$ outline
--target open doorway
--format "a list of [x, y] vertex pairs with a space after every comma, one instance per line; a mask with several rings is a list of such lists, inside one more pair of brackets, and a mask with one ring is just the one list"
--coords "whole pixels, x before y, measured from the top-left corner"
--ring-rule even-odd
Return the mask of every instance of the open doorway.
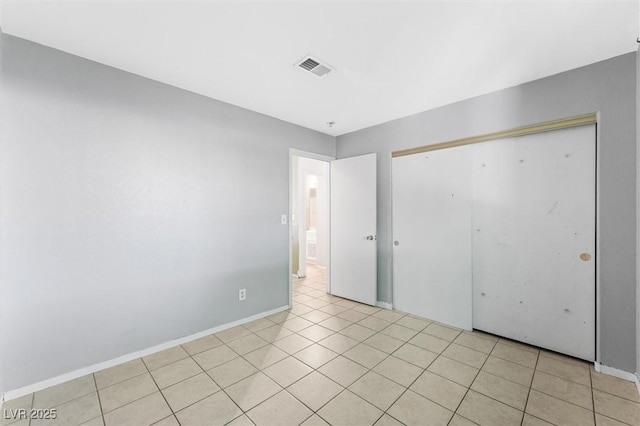
[[318, 291], [328, 292], [329, 245], [330, 193], [329, 179], [330, 167], [329, 162], [300, 155], [291, 155], [291, 234], [290, 270], [292, 282], [292, 291], [296, 291], [296, 287], [303, 286], [312, 288]]

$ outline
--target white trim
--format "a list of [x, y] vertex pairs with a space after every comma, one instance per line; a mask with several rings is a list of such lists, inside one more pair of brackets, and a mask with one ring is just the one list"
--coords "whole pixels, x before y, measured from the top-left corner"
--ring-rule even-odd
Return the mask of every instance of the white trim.
[[155, 353], [212, 334], [240, 325], [289, 309], [289, 305], [277, 308], [228, 323], [205, 330], [188, 336], [173, 340], [145, 349], [131, 353], [106, 361], [82, 368], [14, 390], [4, 393], [4, 401], [12, 400], [31, 393], [75, 379], [86, 375]]
[[390, 310], [393, 310], [393, 305], [390, 303], [383, 302], [381, 301], [377, 301], [376, 304], [376, 306], [382, 308]]
[[326, 279], [326, 293], [331, 295], [331, 234], [332, 236], [331, 227], [331, 216], [332, 202], [331, 187], [332, 171], [331, 162], [335, 160], [335, 159], [328, 161], [329, 165], [327, 172], [327, 181], [326, 181], [328, 197], [328, 205], [326, 213], [327, 215], [327, 219], [326, 223], [328, 224], [327, 235], [325, 240], [326, 242], [326, 271], [325, 275]]
[[387, 212], [389, 216], [390, 220], [387, 231], [389, 236], [388, 246], [390, 247], [389, 270], [388, 274], [389, 284], [389, 298], [392, 304], [394, 303], [395, 293], [395, 279], [394, 270], [395, 266], [394, 261], [394, 253], [395, 255], [394, 244], [395, 238], [393, 224], [393, 185], [393, 164], [392, 160], [393, 158], [389, 152], [388, 160], [389, 180], [388, 182], [390, 190], [389, 189], [390, 199], [389, 208]]
[[292, 199], [293, 187], [292, 175], [293, 171], [292, 166], [293, 157], [292, 150], [290, 147], [288, 157], [288, 226], [288, 230], [287, 234], [288, 238], [288, 249], [287, 256], [288, 260], [287, 264], [288, 270], [288, 303], [291, 308], [293, 301], [292, 299], [293, 295], [293, 276], [297, 275], [297, 270], [295, 274], [292, 271], [292, 252], [293, 248], [292, 219]]
[[[292, 283], [293, 279], [292, 266], [292, 252], [293, 248], [292, 244], [293, 238], [291, 222], [291, 218], [293, 214], [292, 208], [293, 196], [292, 156], [295, 156], [308, 158], [328, 162], [335, 160], [335, 157], [314, 153], [293, 148], [289, 148], [289, 155], [288, 192], [288, 214], [289, 218], [288, 223], [288, 232], [289, 240], [287, 257], [288, 255], [289, 287], [289, 307], [293, 306], [293, 287]], [[330, 261], [331, 257], [330, 248], [330, 233], [331, 225], [329, 216], [328, 220], [329, 228], [329, 243], [327, 248], [326, 287], [326, 292], [330, 294], [330, 273], [331, 269]], [[327, 185], [330, 199], [330, 186], [331, 173], [329, 168], [327, 179]], [[329, 201], [329, 214], [330, 212], [330, 200]]]
[[636, 387], [640, 395], [640, 373], [639, 373], [634, 376], [636, 376], [636, 380], [635, 381]]
[[637, 375], [633, 373], [628, 372], [616, 368], [603, 365], [598, 362], [594, 362], [594, 367], [597, 372], [609, 375], [618, 378], [629, 381], [634, 382], [640, 393], [640, 381]]
[[290, 156], [294, 155], [298, 156], [329, 162], [335, 160], [335, 157], [315, 153], [296, 149], [294, 148], [289, 148]]
[[602, 148], [601, 129], [601, 112], [596, 110], [596, 142], [596, 153], [595, 164], [596, 168], [595, 197], [596, 201], [595, 212], [596, 216], [595, 227], [595, 260], [596, 264], [595, 279], [595, 356], [595, 363], [601, 360], [602, 349], [601, 328], [601, 303], [602, 299], [601, 294], [601, 280], [600, 278], [602, 270], [602, 241], [601, 232], [602, 228], [601, 201], [601, 152]]

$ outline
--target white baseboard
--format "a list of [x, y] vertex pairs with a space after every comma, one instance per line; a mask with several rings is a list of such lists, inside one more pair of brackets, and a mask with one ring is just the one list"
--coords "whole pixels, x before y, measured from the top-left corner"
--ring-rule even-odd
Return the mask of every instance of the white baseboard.
[[393, 305], [389, 303], [378, 301], [377, 300], [376, 305], [377, 307], [381, 307], [382, 308], [391, 310], [393, 309]]
[[597, 372], [605, 374], [625, 380], [629, 381], [634, 382], [640, 394], [640, 380], [637, 374], [631, 373], [626, 371], [603, 365], [598, 362], [594, 362], [594, 367]]
[[289, 309], [287, 305], [215, 327], [184, 337], [166, 342], [155, 346], [131, 353], [106, 361], [75, 370], [70, 372], [4, 393], [0, 402], [15, 399], [25, 395], [78, 378], [86, 375], [155, 353], [212, 334], [240, 325]]

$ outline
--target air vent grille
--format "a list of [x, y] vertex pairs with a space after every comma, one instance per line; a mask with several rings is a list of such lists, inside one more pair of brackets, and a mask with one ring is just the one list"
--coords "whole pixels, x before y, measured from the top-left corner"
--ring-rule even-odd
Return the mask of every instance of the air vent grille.
[[321, 64], [311, 58], [308, 58], [298, 65], [301, 67], [309, 71], [311, 71], [312, 70], [319, 65]]
[[322, 77], [330, 73], [332, 69], [329, 65], [321, 63], [322, 62], [309, 56], [307, 56], [298, 62], [296, 65], [302, 69], [309, 72], [317, 77]]

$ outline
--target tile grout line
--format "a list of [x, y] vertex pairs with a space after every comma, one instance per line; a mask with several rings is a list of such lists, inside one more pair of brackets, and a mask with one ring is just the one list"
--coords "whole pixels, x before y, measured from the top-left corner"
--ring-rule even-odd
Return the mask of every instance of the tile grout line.
[[[432, 362], [423, 369], [422, 373], [417, 376], [406, 388], [394, 401], [384, 413], [392, 417], [393, 418], [395, 418], [388, 413], [388, 410], [396, 404], [401, 397], [407, 393], [407, 391], [411, 390], [410, 387], [427, 371], [428, 367], [440, 357], [441, 353], [432, 361]], [[428, 398], [424, 397], [426, 399], [438, 405], [439, 405], [448, 410], [449, 409], [441, 405], [434, 401], [432, 401]], [[416, 393], [418, 392], [416, 392], [412, 390], [412, 392]], [[418, 394], [419, 395], [423, 397], [422, 395]], [[455, 411], [453, 414], [455, 415]]]
[[570, 401], [565, 400], [558, 397], [542, 391], [537, 389], [529, 388], [532, 390], [544, 395], [562, 402], [584, 410], [587, 410], [595, 413], [595, 410], [591, 410], [589, 409], [574, 403]]
[[[341, 392], [340, 392], [328, 401], [322, 406], [316, 410], [308, 406], [302, 401], [301, 401], [294, 395], [290, 393], [287, 389], [288, 388], [294, 384], [298, 382], [314, 372], [314, 371], [319, 373], [320, 374], [324, 377], [332, 381], [333, 381], [332, 379], [326, 376], [320, 372], [315, 368], [308, 366], [313, 369], [312, 370], [285, 388], [280, 385], [276, 382], [274, 381], [281, 389], [280, 391], [276, 392], [276, 394], [281, 393], [279, 392], [285, 391], [290, 395], [296, 399], [298, 401], [304, 406], [308, 408], [312, 413], [307, 419], [313, 416], [313, 415], [317, 415], [321, 418], [317, 413], [319, 410], [330, 402], [336, 397], [346, 390], [347, 389], [343, 387], [343, 391]], [[278, 325], [285, 328], [290, 331], [294, 334], [311, 341], [314, 342], [311, 344], [320, 344], [299, 334], [298, 332], [310, 327], [313, 325], [319, 325], [319, 323], [314, 323], [312, 320], [312, 325], [309, 326], [297, 331], [293, 331], [282, 325], [285, 321], [282, 322], [277, 324]], [[309, 345], [293, 353], [289, 353], [285, 351], [283, 352], [287, 353], [287, 358], [292, 357], [306, 365], [303, 361], [298, 360], [294, 355], [312, 345]], [[267, 398], [263, 401], [262, 401], [254, 407], [250, 408], [252, 409], [260, 405], [275, 395], [275, 394]], [[259, 369], [258, 372], [262, 372], [267, 378], [268, 376], [271, 381], [272, 379], [267, 374], [262, 371], [265, 369]], [[293, 307], [289, 310], [290, 313], [299, 318], [301, 318], [301, 316], [291, 313], [290, 311]], [[314, 310], [319, 310], [319, 308], [317, 308], [309, 307], [313, 309], [312, 310], [308, 312], [311, 312]], [[248, 418], [247, 412], [246, 412], [240, 408], [244, 415], [245, 414]], [[341, 387], [343, 386], [339, 384], [340, 383], [333, 382], [337, 384], [337, 385]], [[276, 341], [268, 343], [268, 344], [272, 345]], [[333, 317], [337, 314], [334, 314], [330, 316]], [[222, 388], [221, 389], [222, 391], [226, 391]], [[277, 363], [277, 362], [273, 364], [272, 365], [278, 364]], [[334, 334], [338, 333], [339, 332], [334, 332]], [[345, 309], [348, 310], [352, 308], [350, 308]], [[326, 348], [330, 350], [332, 349], [328, 348]], [[333, 303], [329, 303], [327, 304], [331, 304]], [[257, 374], [257, 372], [253, 374]], [[235, 401], [231, 400], [235, 403]], [[276, 347], [278, 346], [273, 345]], [[281, 350], [283, 349], [278, 348]], [[304, 305], [307, 306], [309, 305]], [[325, 311], [320, 311], [323, 312]], [[260, 348], [256, 349], [257, 350]]]
[[[387, 353], [387, 356], [373, 367], [369, 369], [368, 367], [364, 366], [362, 367], [368, 368], [368, 371], [362, 377], [372, 371], [378, 365], [383, 362], [391, 356], [399, 349], [406, 344], [409, 343], [410, 338], [409, 340], [405, 341], [403, 340], [403, 344], [391, 353]], [[447, 355], [443, 355], [443, 353], [450, 345], [454, 343], [455, 339], [459, 336], [464, 332], [464, 330], [460, 330], [458, 334], [455, 336], [453, 340], [450, 340], [446, 347], [438, 354], [438, 357], [433, 361], [429, 364], [430, 365], [437, 360], [437, 358], [441, 356], [446, 357], [444, 358], [452, 359], [445, 356]], [[425, 368], [423, 368], [419, 366], [416, 367], [421, 368], [424, 370], [422, 372], [409, 386], [405, 388], [405, 391], [401, 393], [399, 397], [390, 405], [390, 407], [394, 405], [397, 401], [397, 400], [401, 398], [406, 392], [419, 378], [419, 377], [423, 375], [425, 371], [427, 371], [428, 366]], [[372, 330], [376, 332], [371, 336], [369, 337], [373, 337], [376, 334], [382, 333], [383, 334], [390, 337], [395, 338], [394, 336], [390, 336], [382, 332], [390, 326], [397, 323], [399, 320], [407, 316], [407, 314], [403, 314], [402, 317], [392, 322], [387, 326], [380, 330]], [[412, 338], [421, 333], [425, 334], [442, 339], [443, 340], [447, 340], [440, 337], [429, 333], [424, 333], [424, 330], [430, 325], [435, 323], [439, 325], [441, 325], [440, 324], [431, 320], [432, 321], [420, 330], [416, 330], [418, 331], [417, 332]], [[379, 349], [369, 345], [370, 344], [365, 343], [365, 341], [361, 341], [363, 342], [359, 342], [359, 344], [362, 343], [374, 349], [379, 350], [381, 349]], [[383, 417], [385, 413], [393, 418], [388, 412], [388, 408], [387, 410], [383, 410]], [[427, 398], [429, 401], [433, 402], [438, 405], [439, 405], [448, 410], [448, 408], [441, 405]], [[365, 319], [366, 317], [356, 322], [351, 324], [357, 324], [361, 321]], [[472, 350], [476, 350], [476, 349], [468, 347], [464, 345], [460, 345]], [[499, 340], [495, 341], [493, 347], [495, 347]], [[476, 378], [478, 374], [479, 374], [480, 368], [476, 374]], [[494, 339], [485, 339], [487, 338], [483, 339], [488, 341]], [[433, 374], [435, 374], [441, 377], [442, 377], [436, 373], [430, 372]], [[471, 387], [467, 387], [467, 393], [470, 388]], [[335, 332], [341, 334], [343, 334], [339, 332], [342, 330]], [[442, 324], [442, 326], [449, 327], [443, 324]], [[353, 361], [360, 365], [363, 365], [361, 364], [360, 364], [355, 361]], [[367, 316], [371, 316], [375, 314], [371, 314]], [[390, 379], [388, 380], [390, 380], [396, 383], [398, 383]], [[344, 389], [348, 391], [348, 387]], [[447, 380], [450, 380], [444, 377], [443, 378]], [[411, 363], [407, 364], [413, 365], [415, 365]], [[469, 364], [463, 363], [461, 363], [467, 365]], [[456, 414], [455, 410], [453, 414]], [[334, 316], [338, 315], [339, 314], [335, 314]], [[403, 387], [404, 385], [399, 384]], [[416, 331], [415, 329], [411, 329], [415, 331]], [[459, 361], [454, 360], [454, 361], [459, 362]], [[353, 383], [349, 385], [350, 387]], [[403, 339], [398, 339], [398, 340], [402, 340]], [[487, 354], [487, 358], [488, 360], [488, 356]], [[352, 309], [354, 308], [349, 308]], [[423, 320], [425, 319], [420, 319]], [[478, 351], [481, 352], [483, 351]], [[485, 361], [486, 363], [486, 358]]]
[[[449, 342], [438, 355], [429, 365], [424, 368], [421, 374], [412, 381], [410, 385], [406, 387], [406, 388], [394, 401], [384, 413], [392, 417], [388, 412], [389, 409], [395, 405], [398, 401], [403, 396], [410, 390], [415, 393], [428, 400], [440, 406], [449, 411], [452, 411], [446, 407], [428, 398], [427, 398], [412, 390], [409, 388], [426, 372], [427, 372], [428, 367], [434, 363], [442, 354], [453, 342], [461, 333], [461, 332], [455, 336], [453, 340], [449, 341]], [[450, 417], [448, 424], [457, 412], [453, 411], [452, 414], [451, 419]], [[422, 333], [424, 329], [423, 330], [418, 333]], [[450, 379], [447, 379], [443, 377], [444, 379], [448, 380]], [[432, 372], [431, 372], [429, 373], [436, 374]], [[428, 327], [426, 325], [425, 329]], [[396, 351], [400, 349], [399, 347]], [[423, 349], [427, 350], [428, 349], [422, 348]], [[438, 336], [433, 336], [436, 337]], [[466, 392], [465, 395], [466, 397]]]
[[[570, 382], [576, 384], [587, 387], [589, 387], [589, 386], [571, 379], [564, 377], [558, 375], [551, 372], [546, 371], [541, 369], [540, 371], [548, 375], [565, 380]], [[508, 361], [510, 360], [505, 360]], [[512, 362], [514, 361], [509, 361]]]
[[[622, 399], [627, 402], [630, 402], [637, 405], [640, 405], [640, 401], [636, 401], [620, 395], [609, 392], [608, 391], [596, 388], [592, 388], [593, 391], [598, 391], [598, 392], [607, 394], [607, 395]], [[572, 382], [573, 383], [579, 384], [580, 383]], [[583, 385], [581, 385], [585, 387], [587, 386]], [[623, 380], [625, 379], [620, 379]]]
[[97, 387], [97, 382], [95, 378], [95, 373], [91, 373], [95, 389], [96, 389], [96, 394], [98, 401], [100, 412], [100, 417], [102, 418], [103, 426], [105, 423], [104, 416], [104, 412], [102, 407], [102, 403], [100, 393]]
[[[151, 373], [151, 371], [142, 357], [140, 359], [145, 367], [147, 371], [147, 372], [153, 381], [156, 386], [158, 390], [158, 391], [162, 397], [170, 411], [174, 416], [178, 422], [180, 425], [180, 423], [175, 416], [173, 410], [166, 399], [166, 398], [163, 393], [161, 388], [159, 386], [155, 378]], [[184, 349], [180, 346], [182, 345], [178, 345], [183, 351]], [[176, 362], [180, 361], [179, 359], [178, 361], [174, 361]], [[172, 365], [170, 364], [172, 363], [168, 364], [166, 365]], [[185, 359], [187, 358], [182, 358]], [[158, 367], [161, 368], [163, 367]]]
[[[465, 393], [458, 404], [450, 421], [457, 415], [470, 421], [474, 423], [476, 423], [476, 422], [463, 416], [463, 415], [458, 413], [458, 411], [463, 402], [471, 390], [471, 387], [477, 378], [482, 369], [491, 355], [491, 353], [497, 345], [499, 341], [499, 340], [495, 342], [491, 350], [480, 367], [474, 378], [469, 385]], [[524, 413], [523, 416], [524, 418]]]
[[[578, 408], [585, 410], [591, 411], [594, 416], [594, 425], [595, 423], [595, 414], [601, 414], [596, 412], [595, 407], [594, 392], [594, 388], [591, 386], [587, 386], [581, 383], [576, 382], [547, 372], [543, 370], [539, 370], [540, 372], [551, 376], [568, 382], [574, 385], [585, 387], [590, 389], [592, 397], [592, 408], [591, 410], [575, 403], [558, 397], [558, 396], [550, 394], [541, 390], [535, 389], [531, 386], [530, 389], [547, 396], [554, 399]], [[591, 370], [590, 373], [590, 382], [592, 385], [591, 374]], [[536, 363], [536, 368], [534, 374], [538, 371]], [[532, 416], [538, 418], [538, 417], [528, 413], [526, 413]], [[617, 395], [610, 394], [610, 395], [617, 396]]]
[[[391, 408], [409, 389], [420, 377], [426, 370], [427, 372], [428, 365], [427, 367], [423, 369], [422, 373], [415, 378], [408, 387], [405, 387], [405, 389], [393, 402], [386, 410], [381, 410], [382, 412], [382, 414], [376, 421], [380, 420], [385, 414], [395, 419], [395, 417], [391, 416], [388, 412], [389, 408]], [[363, 377], [370, 372], [374, 370], [373, 369], [391, 356], [399, 349], [410, 341], [407, 340], [407, 341], [403, 341], [403, 343], [400, 347], [396, 348], [393, 352], [389, 353], [384, 352], [387, 356], [386, 357], [371, 368], [369, 368], [347, 357], [347, 359], [349, 359], [359, 365], [363, 366], [363, 367], [368, 369], [369, 370], [358, 379], [349, 385], [350, 386], [351, 386], [361, 378]], [[401, 318], [397, 319], [396, 321], [390, 322], [390, 324], [382, 329], [380, 330], [372, 330], [375, 332], [371, 337], [379, 333], [383, 333], [381, 332], [386, 329], [393, 324], [394, 324], [398, 323], [396, 322], [403, 318], [407, 316], [406, 315], [405, 313]], [[443, 354], [441, 353], [453, 343], [453, 340], [451, 340], [443, 350], [438, 355], [429, 365], [430, 365], [437, 360], [436, 359]], [[337, 395], [335, 396], [325, 404], [324, 403], [323, 407], [330, 403], [332, 400], [336, 398], [346, 390], [349, 390], [348, 387], [344, 387], [344, 390]], [[433, 320], [432, 322], [423, 328], [423, 329], [418, 331], [418, 333], [414, 334], [417, 336], [418, 334], [423, 332], [427, 327], [433, 323]], [[372, 346], [368, 345], [363, 341], [358, 343], [358, 344], [363, 343], [367, 346], [372, 348], [375, 349], [380, 350]], [[351, 325], [356, 324], [368, 317], [365, 317]], [[376, 406], [370, 403], [370, 402], [363, 399], [366, 402], [374, 407]], [[336, 332], [337, 333], [342, 335], [343, 334], [339, 332], [342, 330], [347, 327], [344, 327], [344, 328]], [[367, 316], [370, 317], [375, 314], [371, 314]], [[434, 402], [436, 404], [442, 406], [434, 401], [431, 402]], [[460, 335], [460, 333], [457, 334], [456, 337]], [[338, 354], [341, 356], [343, 356], [343, 354]], [[321, 407], [317, 410], [319, 411], [322, 407]], [[334, 314], [335, 317], [338, 314]], [[318, 371], [318, 373], [322, 374], [322, 373]], [[407, 363], [413, 365], [415, 364]], [[448, 408], [444, 407], [442, 407], [446, 409]], [[429, 334], [430, 335], [429, 333], [425, 333], [425, 334]], [[432, 401], [428, 399], [429, 398], [426, 398], [430, 401]], [[388, 337], [392, 337], [394, 336], [390, 336]], [[433, 337], [437, 337], [439, 336], [435, 336]], [[355, 395], [359, 397], [357, 394]], [[455, 411], [453, 414], [455, 415]], [[329, 378], [330, 380], [332, 379], [330, 378]], [[352, 309], [354, 308], [349, 308]], [[345, 351], [346, 352], [349, 350]], [[390, 380], [392, 379], [387, 379]]]
[[[76, 401], [87, 396], [92, 394], [94, 392], [91, 391], [78, 396], [63, 402], [61, 402], [56, 405], [52, 407], [47, 407], [47, 409], [54, 409], [52, 408], [58, 409], [58, 408]], [[33, 405], [35, 402], [35, 394], [54, 387], [56, 386], [46, 388], [36, 392], [33, 392], [32, 395], [31, 409], [36, 410]], [[86, 377], [90, 374], [93, 376], [93, 373], [86, 374], [87, 375], [61, 383], [60, 385], [62, 385], [78, 379]], [[29, 425], [31, 425], [32, 420], [33, 420], [29, 414]], [[12, 424], [17, 423], [17, 421], [10, 423]], [[95, 378], [94, 380], [94, 387], [95, 385]], [[97, 390], [96, 393], [97, 395]], [[91, 420], [93, 419], [88, 419]]]
[[[163, 392], [162, 391], [156, 383], [156, 385], [159, 389], [172, 414], [173, 417], [175, 418], [179, 425], [181, 425], [181, 423], [176, 414], [176, 413], [166, 399]], [[192, 359], [200, 369], [202, 369], [205, 375], [206, 374], [217, 386], [217, 384], [214, 379], [209, 376], [204, 369], [193, 357], [190, 353], [186, 351], [182, 345], [179, 346], [188, 354], [188, 357]], [[184, 407], [180, 410], [177, 411], [181, 411], [191, 406], [196, 404], [201, 401], [217, 393], [217, 391], [213, 393], [213, 394], [205, 396], [205, 397], [194, 402]], [[166, 387], [168, 388], [172, 386], [176, 385], [185, 381], [192, 377], [196, 376], [192, 376], [190, 377]], [[219, 346], [224, 345], [225, 344], [221, 342], [222, 344], [205, 350], [197, 353], [206, 352], [204, 351], [209, 350]], [[155, 383], [155, 380], [149, 370], [149, 374], [151, 375]], [[222, 388], [219, 389], [222, 390]], [[201, 374], [203, 373], [198, 373]]]
[[[298, 382], [306, 377], [314, 371], [335, 383], [343, 389], [341, 391], [333, 397], [331, 398], [324, 404], [316, 410], [314, 410], [303, 402], [293, 395], [292, 396], [302, 403], [305, 406], [310, 409], [314, 413], [310, 416], [311, 418], [314, 414], [326, 421], [323, 417], [318, 414], [319, 411], [340, 395], [349, 390], [348, 387], [352, 385], [363, 377], [370, 372], [378, 365], [390, 356], [392, 355], [387, 353], [383, 351], [387, 356], [383, 359], [377, 363], [371, 368], [363, 365], [358, 362], [347, 357], [345, 358], [361, 366], [368, 370], [363, 375], [347, 386], [343, 386], [339, 383], [336, 382], [331, 378], [327, 376], [320, 371], [318, 369], [332, 361], [331, 360], [317, 368], [310, 366], [313, 370], [293, 383], [288, 386], [287, 388]], [[356, 324], [365, 319], [372, 316], [379, 311], [379, 310], [371, 314], [365, 314], [364, 312], [356, 311], [366, 315], [365, 317], [355, 323], [345, 319], [345, 321], [351, 322], [351, 324], [337, 331], [331, 330], [335, 333], [324, 338], [332, 337], [335, 334], [339, 334], [343, 337], [351, 339], [351, 337], [344, 335], [339, 332], [350, 326]], [[340, 356], [344, 356], [344, 353], [364, 342], [357, 341], [358, 343], [345, 351], [341, 353], [338, 353], [338, 356], [334, 358], [334, 359]], [[356, 306], [352, 306], [351, 308], [347, 308], [346, 310], [341, 312], [337, 314], [333, 314], [332, 317], [335, 317], [341, 313], [346, 311], [353, 310]], [[362, 398], [356, 394], [355, 395], [370, 405], [378, 409], [380, 409], [374, 405], [370, 402]], [[377, 422], [380, 418], [386, 414], [386, 410], [379, 410], [383, 412], [380, 417], [375, 421]], [[318, 344], [328, 349], [334, 351], [330, 348], [328, 348], [320, 343], [318, 342], [313, 343]], [[371, 330], [375, 331], [374, 335], [382, 331]], [[399, 319], [394, 322], [390, 322], [389, 325], [393, 324], [399, 320]], [[380, 350], [372, 347], [368, 345], [367, 346], [377, 350]], [[294, 354], [289, 355], [295, 358]], [[299, 351], [295, 353], [297, 353], [305, 349], [304, 348]], [[315, 323], [316, 325], [320, 325], [319, 323]], [[299, 334], [297, 331], [293, 333]], [[385, 329], [389, 326], [387, 326], [382, 329]], [[356, 341], [358, 339], [352, 339]], [[344, 319], [339, 317], [337, 318]], [[363, 326], [367, 328], [369, 327]], [[352, 393], [354, 392], [348, 391]], [[309, 305], [304, 305], [307, 306]], [[315, 309], [318, 310], [320, 309]], [[320, 311], [323, 312], [325, 311]], [[303, 330], [298, 330], [301, 331]], [[323, 340], [325, 339], [320, 339]]]
[[[321, 417], [318, 413], [322, 408], [328, 404], [334, 399], [344, 392], [347, 388], [338, 383], [318, 370], [321, 366], [316, 368], [309, 366], [313, 370], [291, 383], [286, 388], [282, 388], [286, 391], [291, 395], [304, 406], [308, 408], [312, 413], [305, 421], [312, 417], [316, 415], [320, 418], [326, 421], [323, 417]], [[330, 399], [316, 410], [306, 404], [298, 398], [293, 394], [287, 390], [290, 387], [299, 382], [314, 372], [316, 372], [327, 379], [335, 383], [343, 389], [341, 391]], [[293, 355], [307, 348], [306, 347], [292, 354], [288, 354], [288, 356], [292, 357], [306, 365], [308, 365], [302, 361], [299, 360]], [[339, 331], [335, 331], [330, 329], [328, 330], [334, 331], [332, 335], [325, 337], [326, 338], [333, 336], [335, 334], [340, 334]], [[297, 331], [293, 333], [301, 337], [306, 338], [298, 333], [300, 331], [305, 330], [303, 329]], [[325, 346], [320, 344], [319, 341], [313, 341], [314, 344], [318, 344], [326, 348]], [[328, 319], [337, 315], [338, 314], [332, 314]], [[338, 356], [343, 356], [342, 353], [338, 353]], [[312, 310], [318, 310], [321, 308], [315, 308]], [[321, 325], [318, 323], [314, 323], [314, 325]], [[345, 310], [349, 310], [352, 308], [348, 308]], [[330, 347], [326, 349], [332, 350]], [[324, 365], [330, 362], [329, 360], [327, 363], [323, 364]], [[305, 328], [305, 329], [311, 327], [310, 326]], [[332, 302], [328, 304], [333, 304]], [[308, 347], [312, 345], [306, 346]], [[304, 305], [307, 306], [309, 305]], [[324, 305], [327, 306], [329, 305]], [[308, 311], [311, 312], [313, 311]], [[320, 311], [323, 312], [325, 311]], [[312, 339], [307, 339], [310, 340]]]
[[[31, 408], [32, 410], [35, 400], [35, 392], [33, 392], [31, 398], [30, 410]], [[31, 422], [32, 420], [31, 416], [29, 416], [28, 426], [31, 426]]]
[[[242, 414], [232, 419], [228, 422], [226, 424], [230, 423], [241, 416], [246, 414], [244, 410], [240, 407], [238, 405], [224, 390], [207, 372], [193, 357], [192, 355], [188, 353], [184, 348], [181, 348], [187, 352], [189, 358], [193, 360], [203, 372], [205, 374], [218, 386], [219, 390], [196, 401], [182, 408], [177, 412], [182, 411], [212, 396], [219, 392], [223, 392], [233, 403], [240, 410]], [[218, 338], [221, 344], [197, 353], [202, 353], [207, 351], [221, 346], [225, 346], [230, 350], [235, 353], [232, 348], [228, 347], [228, 345], [224, 342]], [[177, 414], [169, 404], [165, 397], [165, 400], [177, 422], [181, 425], [181, 423], [176, 414]], [[183, 382], [194, 376], [190, 377], [169, 386], [167, 388], [179, 383]], [[238, 358], [234, 358], [234, 359], [226, 362], [230, 362]], [[231, 341], [241, 338], [240, 336], [239, 338], [230, 340]], [[164, 398], [164, 394], [162, 394], [162, 389], [160, 391]], [[212, 367], [212, 369], [218, 367]], [[202, 374], [201, 372], [197, 375]], [[219, 365], [224, 365], [224, 363]]]
[[[148, 394], [130, 401], [106, 413], [103, 411], [101, 403], [100, 398], [98, 395], [98, 397], [100, 404], [100, 408], [103, 419], [104, 422], [104, 419], [105, 415], [112, 413], [124, 407], [132, 404], [138, 401], [155, 393], [157, 392], [153, 392], [150, 394]], [[131, 378], [132, 379], [133, 378], [139, 377], [147, 373], [143, 373], [143, 374], [138, 375]], [[115, 384], [119, 384], [131, 379], [127, 379], [121, 382]], [[158, 387], [158, 392], [160, 392], [160, 390]], [[110, 387], [114, 385], [109, 386]], [[102, 388], [105, 389], [107, 388]]]
[[592, 404], [593, 422], [595, 426], [596, 424], [596, 416], [595, 397], [593, 387], [593, 377], [592, 370], [593, 369], [589, 368], [589, 369], [590, 391], [592, 399]]
[[[582, 383], [569, 379], [565, 377], [559, 376], [556, 374], [548, 372], [549, 371], [539, 370], [542, 372], [549, 375], [581, 386], [590, 387]], [[562, 362], [563, 364], [567, 364], [576, 367], [580, 368], [578, 365], [555, 358], [549, 357], [541, 354], [542, 357], [555, 361]], [[593, 383], [591, 383], [591, 366], [587, 365], [589, 368], [589, 382], [591, 385], [592, 390], [593, 388]], [[536, 371], [538, 364], [536, 361]], [[507, 361], [512, 362], [514, 361], [504, 360]], [[589, 364], [586, 362], [585, 360], [585, 364]], [[539, 351], [542, 352], [542, 349]]]
[[521, 421], [521, 426], [522, 426], [524, 422], [524, 418], [527, 413], [527, 407], [529, 398], [531, 393], [533, 382], [537, 368], [538, 362], [539, 362], [540, 354], [538, 353], [536, 358], [536, 362], [534, 367], [533, 372], [530, 383], [529, 384], [529, 388], [527, 394], [523, 411], [523, 417]]
[[[535, 391], [552, 398], [557, 400], [571, 405], [582, 409], [591, 411], [595, 413], [595, 410], [591, 410], [567, 400], [562, 399], [554, 395], [552, 395], [543, 391], [532, 388], [532, 384], [537, 368], [533, 368], [534, 372], [531, 383], [528, 387], [529, 389], [529, 395], [531, 390], [535, 390]], [[539, 370], [543, 373], [559, 379], [564, 380], [572, 384], [581, 386], [589, 388], [587, 386], [582, 384], [565, 378], [548, 373], [542, 370]], [[486, 371], [484, 373], [494, 376], [510, 382], [523, 386], [522, 384]], [[512, 407], [512, 406], [496, 399], [490, 396], [482, 394], [487, 397], [501, 403]], [[519, 365], [519, 366], [531, 369], [532, 368], [528, 367], [515, 363], [512, 361], [501, 358], [500, 359]], [[525, 411], [523, 412], [532, 416], [538, 418]], [[527, 397], [527, 403], [528, 401], [528, 395]], [[537, 367], [537, 360], [536, 365]], [[526, 404], [525, 409], [526, 411]]]
[[603, 417], [605, 417], [608, 419], [610, 419], [616, 422], [618, 422], [626, 426], [635, 426], [623, 421], [615, 419], [615, 418], [605, 415], [601, 413], [596, 413]]
[[[492, 354], [488, 354], [503, 361], [505, 361], [514, 364], [519, 367], [526, 368], [533, 371], [535, 375], [535, 369], [530, 367], [525, 366], [521, 364], [516, 363], [512, 361], [497, 357], [496, 356]], [[504, 380], [526, 387], [528, 385], [524, 385], [509, 378], [504, 377], [496, 375], [496, 374], [485, 371], [485, 373], [489, 374], [493, 376], [498, 377]], [[560, 377], [551, 375], [554, 377], [556, 377], [560, 378]], [[576, 382], [571, 382], [574, 383]]]
[[[123, 380], [116, 382], [102, 388], [98, 388], [98, 392], [101, 390], [105, 390], [114, 386], [119, 385], [127, 381], [141, 376], [148, 373], [148, 371], [147, 371], [127, 378]], [[95, 377], [95, 372], [90, 374], [94, 374], [94, 379]], [[116, 367], [123, 364], [121, 364], [114, 366]], [[139, 359], [142, 361], [142, 358], [136, 358]], [[97, 385], [97, 380], [96, 382], [96, 387]], [[135, 361], [135, 358], [134, 360], [131, 361]]]

